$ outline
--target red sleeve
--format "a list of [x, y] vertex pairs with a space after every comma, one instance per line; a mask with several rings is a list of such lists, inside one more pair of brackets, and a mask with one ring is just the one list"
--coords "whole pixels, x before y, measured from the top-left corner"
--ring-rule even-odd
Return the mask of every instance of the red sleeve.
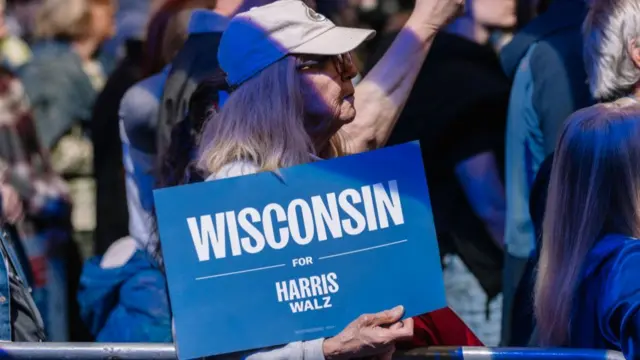
[[433, 346], [485, 346], [460, 318], [449, 307], [418, 316], [414, 317], [414, 335], [413, 340], [397, 345], [398, 349], [406, 350], [415, 348]]

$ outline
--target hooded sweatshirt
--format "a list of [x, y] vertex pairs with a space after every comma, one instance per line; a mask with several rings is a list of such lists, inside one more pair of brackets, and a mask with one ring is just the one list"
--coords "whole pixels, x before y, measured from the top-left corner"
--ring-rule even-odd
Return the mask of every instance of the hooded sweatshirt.
[[154, 342], [167, 343], [172, 342], [171, 323], [171, 314], [164, 275], [146, 252], [137, 249], [123, 266], [106, 268], [101, 263], [101, 256], [86, 261], [80, 281], [80, 288], [78, 296], [82, 319], [98, 342]]
[[570, 339], [567, 346], [583, 348], [602, 349], [621, 351], [627, 359], [640, 359], [640, 280], [637, 276], [640, 272], [640, 240], [620, 235], [608, 235], [596, 243], [587, 256], [581, 277], [577, 285], [570, 322]]

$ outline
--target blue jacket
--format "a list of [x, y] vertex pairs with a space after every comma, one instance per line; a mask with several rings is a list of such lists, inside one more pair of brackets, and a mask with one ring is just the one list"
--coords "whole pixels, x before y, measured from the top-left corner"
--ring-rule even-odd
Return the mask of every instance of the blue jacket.
[[[4, 229], [0, 228], [0, 341], [12, 341], [14, 332], [12, 319], [11, 302], [11, 292], [9, 276], [9, 270], [8, 266], [13, 266], [16, 272], [16, 276], [22, 280], [26, 284], [28, 278], [15, 248], [21, 244], [13, 242], [18, 239], [12, 239]], [[37, 313], [34, 317], [40, 322], [39, 326], [43, 327], [41, 317], [34, 303], [31, 310]]]
[[[588, 11], [585, 0], [554, 0], [546, 11], [533, 20], [517, 33], [510, 43], [502, 49], [500, 56], [504, 71], [513, 81], [509, 106], [506, 133], [505, 164], [506, 218], [504, 241], [509, 258], [525, 260], [536, 253], [537, 247], [535, 227], [530, 212], [530, 197], [535, 177], [545, 159], [553, 150], [565, 120], [571, 113], [592, 103], [587, 84], [587, 76], [583, 65], [581, 25]], [[503, 283], [503, 346], [522, 346], [528, 344], [533, 322], [530, 300], [534, 282], [524, 277], [508, 262], [504, 271], [505, 279]], [[534, 255], [530, 260], [530, 266], [535, 266], [537, 259]]]
[[640, 359], [640, 277], [640, 240], [618, 235], [609, 235], [599, 241], [589, 253], [586, 260], [573, 305], [569, 347], [605, 349], [622, 351], [627, 359]]
[[36, 128], [42, 144], [47, 148], [52, 148], [62, 136], [70, 130], [73, 125], [80, 123], [88, 123], [91, 119], [92, 110], [97, 93], [92, 84], [90, 79], [84, 71], [81, 59], [72, 49], [70, 43], [54, 41], [42, 41], [34, 44], [32, 60], [20, 68], [18, 72], [30, 101], [36, 123]]
[[511, 255], [526, 259], [535, 248], [535, 234], [529, 211], [529, 194], [536, 174], [542, 162], [554, 149], [565, 119], [574, 111], [592, 104], [583, 63], [581, 26], [588, 10], [584, 0], [555, 0], [546, 11], [523, 28], [502, 51], [500, 55], [504, 71], [513, 81], [507, 124], [505, 172], [506, 176], [507, 212], [505, 239], [507, 250]]
[[123, 267], [106, 269], [100, 267], [101, 257], [95, 257], [86, 262], [81, 276], [78, 297], [82, 319], [98, 342], [172, 342], [171, 315], [165, 277], [160, 270], [145, 252], [138, 250]]

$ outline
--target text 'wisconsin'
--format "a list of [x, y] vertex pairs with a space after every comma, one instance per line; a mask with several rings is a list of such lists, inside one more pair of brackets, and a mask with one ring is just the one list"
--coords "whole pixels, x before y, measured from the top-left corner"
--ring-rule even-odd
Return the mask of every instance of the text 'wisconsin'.
[[267, 246], [277, 250], [286, 247], [292, 240], [299, 245], [306, 245], [315, 239], [321, 241], [342, 238], [345, 234], [351, 236], [358, 235], [366, 230], [373, 231], [403, 224], [404, 218], [396, 179], [388, 182], [388, 189], [381, 183], [364, 186], [359, 189], [345, 189], [338, 194], [334, 192], [321, 196], [314, 196], [309, 199], [294, 199], [286, 206], [275, 203], [270, 203], [260, 210], [250, 207], [237, 211], [220, 212], [213, 215], [201, 215], [199, 221], [195, 216], [186, 219], [199, 261], [210, 261], [211, 248], [216, 259], [225, 258], [229, 253], [234, 256], [259, 253]]

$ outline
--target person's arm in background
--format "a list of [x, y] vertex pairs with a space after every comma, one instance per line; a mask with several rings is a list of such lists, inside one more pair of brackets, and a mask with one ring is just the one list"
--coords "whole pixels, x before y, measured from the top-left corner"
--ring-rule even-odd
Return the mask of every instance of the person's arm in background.
[[15, 190], [9, 185], [5, 184], [0, 184], [0, 218], [3, 222], [5, 221], [10, 224], [14, 224], [18, 222], [23, 216], [23, 208], [22, 203], [19, 196]]
[[436, 33], [462, 10], [464, 4], [464, 0], [417, 0], [413, 13], [389, 49], [381, 59], [358, 85], [355, 90], [355, 106], [357, 114], [353, 122], [344, 126], [343, 130], [346, 135], [346, 150], [350, 153], [357, 153], [377, 148], [383, 146], [388, 139], [406, 102], [431, 45]]
[[494, 241], [500, 248], [504, 248], [504, 236], [506, 209], [506, 200], [504, 187], [500, 177], [498, 163], [493, 152], [488, 151], [477, 154], [456, 164], [455, 170], [456, 176], [461, 185], [466, 197], [474, 212], [484, 224], [488, 232]]
[[0, 137], [7, 141], [3, 149], [0, 164], [3, 182], [15, 190], [24, 206], [24, 212], [32, 217], [41, 218], [46, 218], [53, 221], [57, 219], [66, 218], [70, 210], [67, 189], [62, 179], [55, 174], [51, 168], [46, 151], [42, 148], [24, 89], [20, 81], [11, 75], [0, 72], [0, 79], [5, 82], [6, 86], [0, 94], [0, 98], [5, 106], [2, 110], [8, 121], [12, 126], [0, 128]]
[[[539, 119], [543, 137], [545, 155], [551, 154], [554, 150], [565, 120], [570, 115], [575, 111], [591, 104], [591, 100], [586, 81], [586, 75], [581, 61], [582, 57], [580, 53], [571, 53], [563, 58], [560, 52], [552, 44], [545, 42], [540, 42], [532, 53], [530, 63], [533, 82], [533, 107]], [[566, 63], [572, 60], [580, 60], [575, 63]], [[570, 51], [566, 48], [561, 51]]]

